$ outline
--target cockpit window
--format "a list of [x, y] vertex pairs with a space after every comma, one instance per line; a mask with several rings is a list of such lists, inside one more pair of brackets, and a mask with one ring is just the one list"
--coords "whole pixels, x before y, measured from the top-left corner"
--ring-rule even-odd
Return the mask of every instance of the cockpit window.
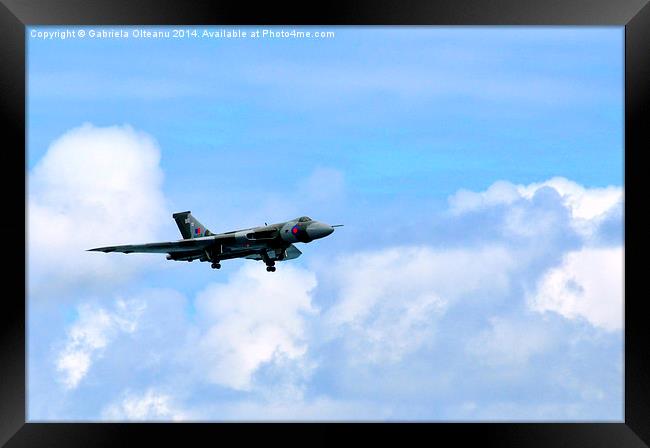
[[305, 222], [312, 221], [312, 219], [306, 216], [303, 216], [298, 219], [299, 222]]

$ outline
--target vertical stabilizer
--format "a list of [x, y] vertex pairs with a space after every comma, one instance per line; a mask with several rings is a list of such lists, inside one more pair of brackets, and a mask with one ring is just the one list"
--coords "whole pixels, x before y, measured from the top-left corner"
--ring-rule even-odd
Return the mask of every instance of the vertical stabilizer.
[[189, 239], [212, 235], [213, 234], [195, 218], [192, 215], [190, 211], [174, 213], [172, 216], [176, 222], [183, 239]]

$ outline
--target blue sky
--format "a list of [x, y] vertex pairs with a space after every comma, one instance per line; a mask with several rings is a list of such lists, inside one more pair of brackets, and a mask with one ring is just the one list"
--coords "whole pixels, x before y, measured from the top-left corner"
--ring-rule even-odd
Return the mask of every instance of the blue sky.
[[[36, 420], [160, 419], [227, 420], [273, 419], [470, 420], [622, 420], [623, 27], [571, 27], [305, 27], [300, 30], [335, 31], [329, 39], [40, 39], [28, 36], [28, 178], [29, 419]], [[189, 209], [215, 233], [305, 215], [346, 226], [328, 238], [302, 247], [303, 255], [269, 274], [256, 262], [235, 260], [216, 273], [205, 264], [166, 262], [163, 256], [83, 253], [88, 247], [180, 238], [170, 213]]]

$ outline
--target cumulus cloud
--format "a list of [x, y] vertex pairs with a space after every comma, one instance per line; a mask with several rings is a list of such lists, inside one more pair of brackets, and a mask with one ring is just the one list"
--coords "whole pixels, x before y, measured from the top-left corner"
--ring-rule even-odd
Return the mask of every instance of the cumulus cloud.
[[427, 247], [409, 247], [405, 246], [347, 256], [334, 267], [334, 273], [340, 286], [337, 303], [327, 312], [327, 321], [333, 334], [343, 334], [343, 342], [357, 355], [357, 359], [374, 362], [397, 362], [407, 355], [432, 342], [436, 327], [436, 322], [445, 312], [450, 303], [474, 293], [484, 298], [497, 292], [505, 292], [509, 286], [509, 272], [516, 266], [511, 254], [501, 248], [487, 247], [474, 250], [437, 250]]
[[599, 217], [621, 201], [623, 197], [623, 191], [621, 187], [610, 186], [603, 188], [587, 188], [565, 178], [559, 177], [555, 177], [541, 183], [533, 183], [526, 186], [518, 186], [517, 189], [523, 197], [531, 198], [537, 190], [545, 186], [552, 187], [560, 194], [571, 211], [574, 218], [588, 220]]
[[153, 137], [127, 126], [95, 127], [90, 123], [67, 132], [52, 143], [45, 155], [29, 173], [28, 216], [28, 274], [31, 297], [38, 297], [45, 286], [49, 292], [58, 287], [74, 284], [90, 283], [98, 278], [116, 280], [124, 277], [144, 262], [142, 258], [119, 258], [85, 251], [90, 248], [107, 245], [147, 242], [157, 234], [162, 219], [167, 218], [161, 189], [163, 176], [160, 166], [160, 151]]
[[[564, 178], [556, 177], [543, 182], [526, 185], [517, 185], [503, 181], [496, 182], [483, 192], [460, 191], [449, 198], [450, 210], [459, 220], [468, 213], [489, 213], [490, 209], [500, 208], [503, 218], [499, 223], [511, 238], [504, 242], [512, 242], [515, 235], [530, 238], [545, 248], [552, 247], [558, 261], [541, 272], [542, 278], [535, 278], [528, 299], [530, 308], [538, 312], [553, 311], [569, 319], [584, 318], [592, 325], [609, 330], [622, 329], [623, 287], [623, 266], [622, 229], [623, 191], [622, 187], [587, 188]], [[554, 244], [571, 230], [580, 237], [579, 244]], [[540, 254], [527, 248], [523, 257], [535, 256], [540, 259]], [[558, 204], [566, 213], [567, 220], [562, 215], [562, 210], [552, 211]]]
[[192, 414], [182, 409], [175, 403], [175, 399], [168, 393], [162, 392], [153, 388], [150, 388], [142, 393], [136, 393], [131, 391], [127, 391], [123, 393], [121, 398], [105, 407], [102, 411], [101, 416], [103, 420], [114, 421], [175, 421], [188, 420], [192, 418]]
[[566, 254], [561, 264], [545, 273], [538, 283], [536, 291], [529, 297], [530, 307], [540, 312], [553, 311], [569, 319], [583, 318], [593, 325], [608, 330], [621, 330], [623, 323], [623, 250], [620, 246], [613, 248], [586, 248]]
[[[602, 188], [588, 188], [562, 177], [555, 177], [543, 182], [526, 185], [516, 185], [506, 181], [497, 181], [484, 191], [480, 192], [475, 192], [462, 189], [449, 198], [450, 212], [454, 215], [460, 215], [470, 212], [475, 212], [497, 206], [511, 206], [516, 213], [515, 207], [517, 201], [525, 200], [530, 201], [544, 188], [549, 188], [558, 194], [570, 214], [572, 228], [585, 238], [590, 238], [610, 212], [623, 202], [623, 188], [615, 186], [610, 186]], [[515, 227], [525, 230], [526, 226], [517, 226], [515, 221]], [[516, 220], [517, 215], [511, 217]]]
[[454, 195], [450, 196], [448, 200], [451, 212], [456, 215], [478, 210], [485, 209], [492, 206], [512, 203], [521, 197], [515, 185], [506, 181], [497, 181], [490, 186], [486, 191], [480, 192], [476, 192], [464, 189], [458, 190]]
[[209, 381], [224, 386], [241, 390], [250, 390], [252, 386], [252, 376], [259, 367], [278, 358], [295, 359], [302, 357], [307, 351], [306, 317], [317, 312], [311, 302], [311, 291], [318, 285], [313, 273], [287, 265], [273, 275], [269, 275], [256, 264], [249, 264], [233, 275], [227, 283], [212, 284], [197, 295], [196, 308], [201, 317], [200, 324], [201, 332], [197, 352]]
[[117, 300], [114, 311], [109, 311], [104, 308], [87, 304], [83, 304], [78, 307], [78, 317], [74, 324], [67, 330], [67, 338], [64, 346], [56, 356], [56, 368], [62, 375], [61, 380], [66, 388], [73, 389], [77, 387], [82, 379], [86, 376], [93, 362], [119, 333], [133, 333], [137, 326], [138, 320], [144, 309], [144, 304], [137, 301], [131, 301]]
[[[140, 294], [148, 305], [139, 317], [89, 305], [72, 327], [64, 348], [58, 353], [57, 366], [69, 389], [77, 386], [97, 359], [110, 349], [116, 359], [128, 349], [111, 343], [121, 334], [130, 334], [128, 350], [137, 351], [138, 364], [120, 362], [143, 377], [155, 373], [157, 384], [174, 384], [174, 389], [129, 384], [119, 399], [102, 403], [102, 418], [112, 420], [182, 419], [227, 420], [343, 419], [432, 418], [484, 417], [489, 408], [494, 416], [511, 415], [507, 398], [478, 403], [478, 409], [459, 408], [459, 403], [476, 401], [472, 394], [485, 390], [484, 377], [487, 371], [497, 384], [489, 386], [505, 394], [527, 387], [525, 375], [510, 375], [512, 371], [532, 372], [531, 366], [551, 360], [556, 368], [574, 372], [576, 360], [599, 353], [598, 331], [573, 323], [577, 317], [599, 328], [620, 329], [622, 324], [622, 242], [611, 238], [612, 247], [584, 238], [570, 244], [560, 238], [578, 218], [613, 222], [622, 202], [588, 213], [582, 210], [575, 216], [567, 194], [555, 189], [563, 186], [542, 185], [525, 191], [504, 181], [489, 188], [486, 201], [470, 192], [470, 205], [444, 218], [476, 235], [453, 247], [441, 245], [402, 245], [367, 251], [346, 250], [345, 255], [312, 265], [314, 271], [299, 268], [299, 263], [286, 263], [270, 276], [259, 263], [248, 262], [228, 277], [200, 289], [188, 315], [183, 294], [168, 291], [160, 301], [157, 293]], [[552, 393], [562, 386], [546, 371], [534, 374], [541, 390]], [[500, 231], [492, 234], [474, 223], [482, 217]], [[589, 390], [609, 390], [599, 376], [593, 378]], [[544, 403], [524, 409], [530, 419], [539, 416]], [[590, 393], [583, 402], [603, 401], [602, 394]], [[431, 400], [445, 400], [440, 409], [430, 410]], [[467, 392], [453, 397], [448, 394], [454, 387]], [[565, 317], [548, 319], [547, 311]], [[560, 362], [553, 356], [564, 346]], [[619, 316], [612, 310], [618, 301]], [[121, 376], [125, 383], [135, 376]], [[578, 328], [581, 339], [571, 332]]]

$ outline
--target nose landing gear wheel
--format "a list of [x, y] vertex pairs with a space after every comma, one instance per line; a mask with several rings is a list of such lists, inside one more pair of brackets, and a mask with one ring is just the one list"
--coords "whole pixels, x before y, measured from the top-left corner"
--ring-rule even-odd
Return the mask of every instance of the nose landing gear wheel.
[[221, 267], [220, 263], [215, 263], [217, 262], [213, 263], [212, 262], [211, 267], [214, 269], [220, 269]]
[[275, 266], [267, 266], [266, 269], [269, 272], [275, 272], [276, 270]]

